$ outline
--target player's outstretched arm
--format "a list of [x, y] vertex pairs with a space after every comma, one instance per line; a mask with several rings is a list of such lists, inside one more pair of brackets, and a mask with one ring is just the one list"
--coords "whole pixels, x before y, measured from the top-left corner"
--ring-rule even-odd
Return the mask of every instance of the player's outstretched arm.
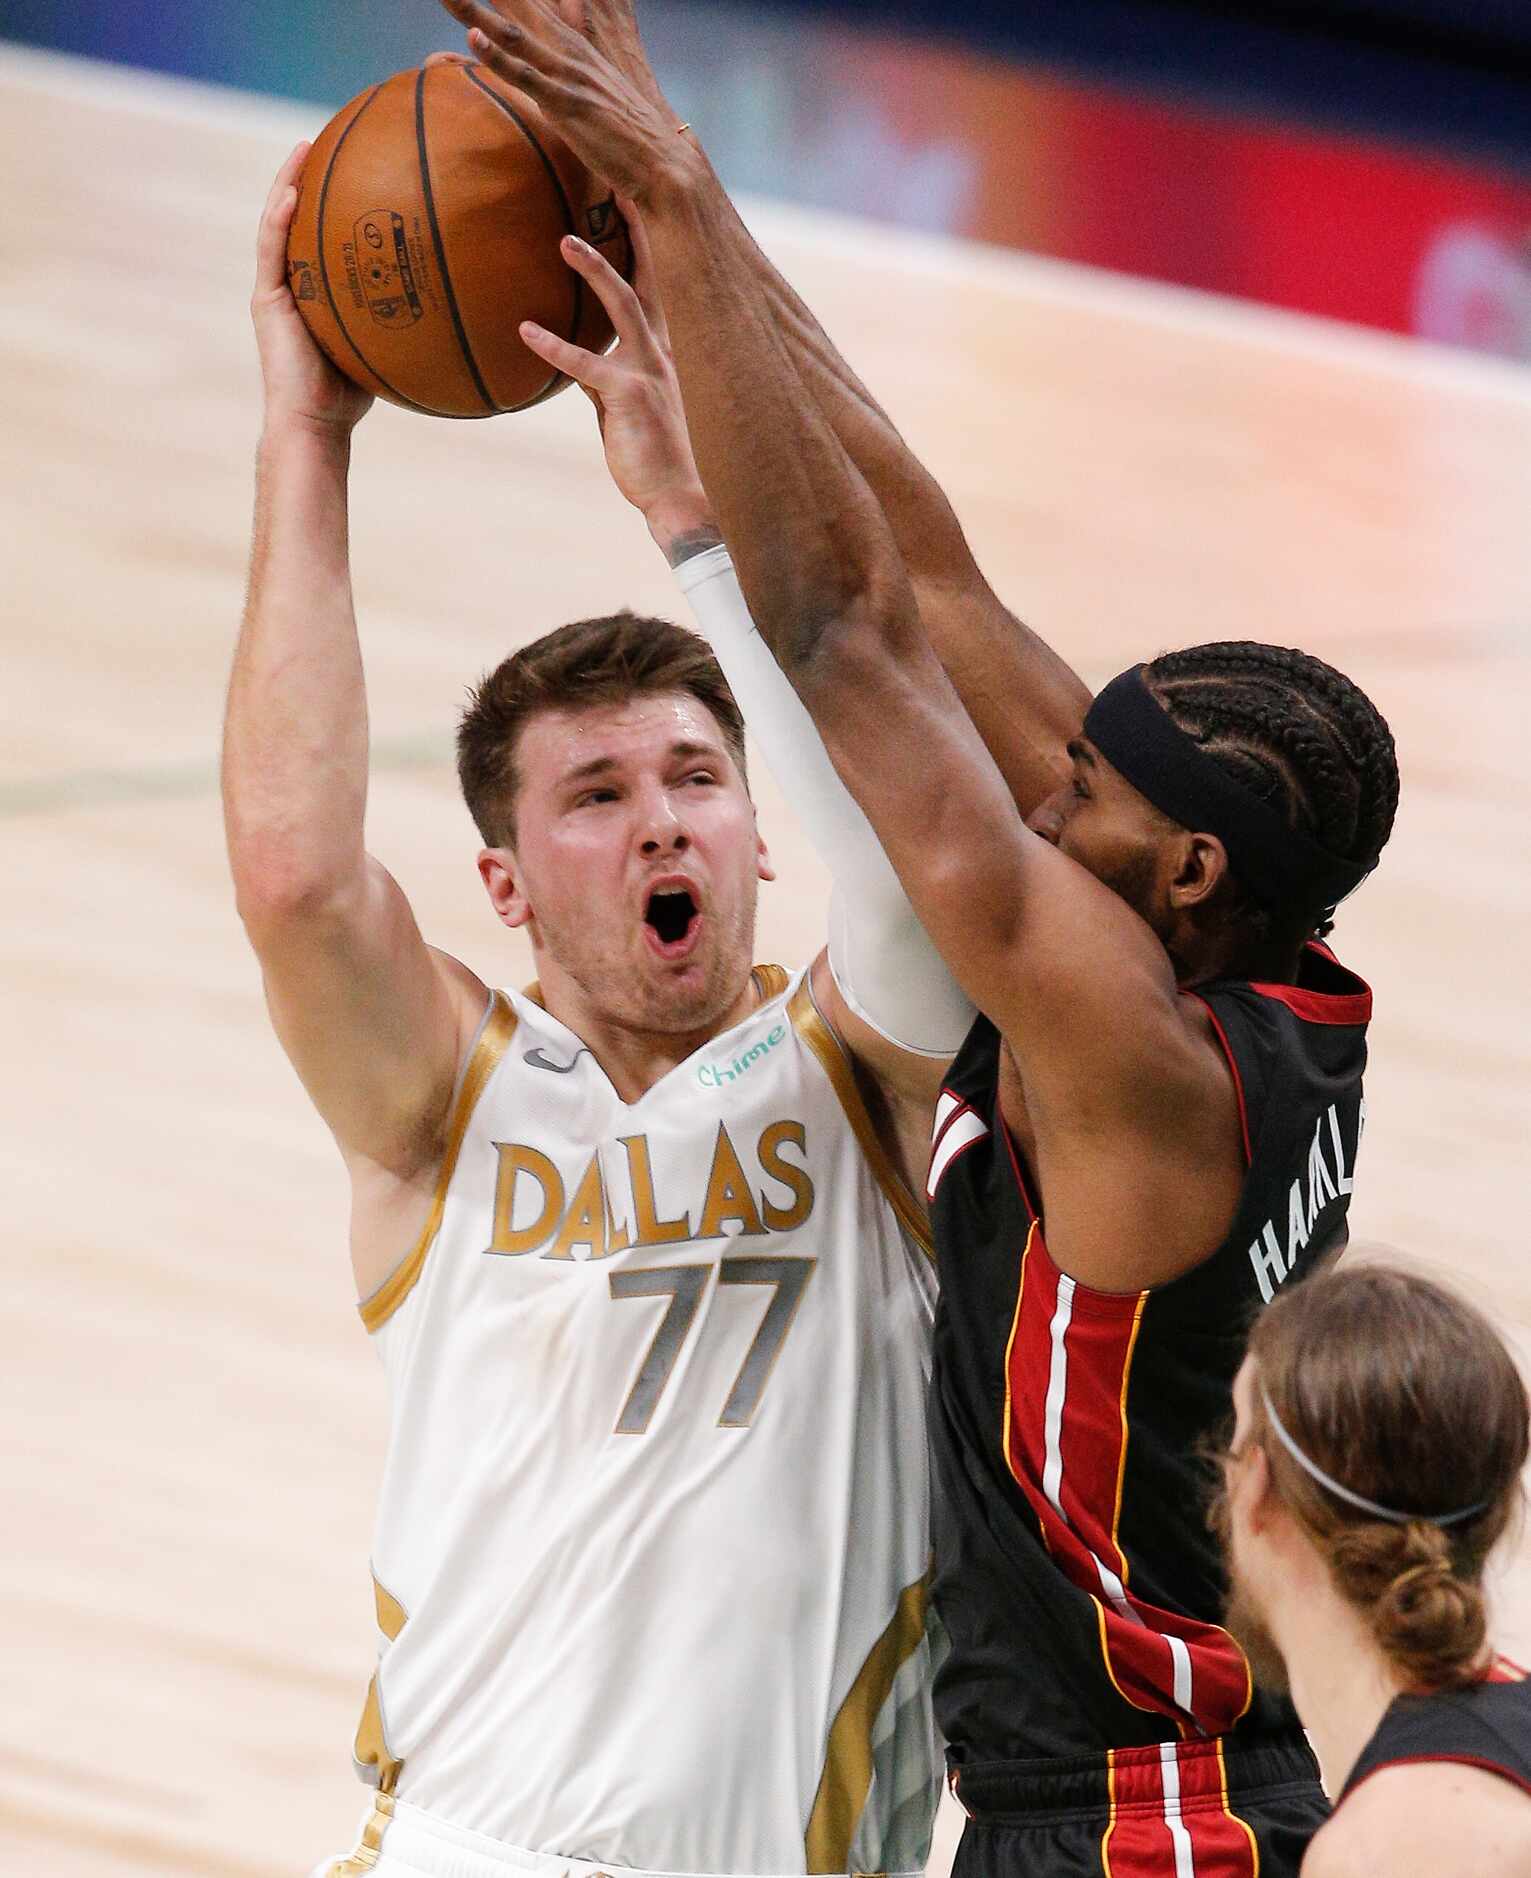
[[[906, 567], [925, 631], [1024, 815], [1061, 784], [1069, 772], [1064, 746], [1079, 733], [1090, 692], [1062, 658], [1004, 606], [983, 575], [948, 499], [799, 296], [755, 243], [732, 204], [723, 199], [715, 231], [752, 277], [802, 381], [885, 514]], [[631, 6], [588, 6], [585, 0], [559, 0], [562, 18], [581, 29], [662, 118], [676, 124], [647, 63]]]
[[592, 353], [529, 321], [520, 330], [529, 347], [580, 385], [597, 409], [608, 471], [621, 494], [642, 513], [656, 543], [670, 561], [787, 802], [833, 878], [830, 944], [814, 969], [815, 994], [822, 1010], [854, 1057], [883, 1088], [894, 1150], [914, 1188], [928, 1158], [931, 1112], [947, 1064], [970, 1027], [975, 1013], [924, 932], [866, 817], [843, 785], [804, 707], [752, 624], [693, 458], [642, 217], [625, 202], [635, 259], [631, 285], [591, 246], [571, 236], [563, 244], [565, 258], [605, 307], [619, 343], [608, 353]]
[[368, 724], [348, 559], [347, 482], [351, 433], [372, 399], [333, 370], [310, 340], [285, 281], [285, 243], [305, 146], [298, 147], [276, 178], [261, 221], [252, 312], [266, 388], [249, 593], [230, 684], [223, 750], [224, 817], [238, 907], [261, 963], [273, 1022], [287, 1053], [348, 1158], [368, 1161], [407, 1181], [434, 1164], [465, 1033], [477, 1021], [485, 994], [463, 969], [427, 950], [399, 887], [362, 846], [368, 758]]
[[[729, 238], [727, 201], [700, 148], [599, 52], [606, 19], [630, 11], [626, 0], [587, 0], [593, 44], [541, 0], [496, 0], [496, 12], [465, 0], [446, 1], [472, 28], [473, 49], [541, 105], [584, 161], [639, 205], [648, 228], [693, 447], [755, 622], [813, 716], [836, 767], [869, 817], [926, 928], [972, 1000], [995, 1020], [1027, 1068], [1027, 1110], [1062, 1152], [1093, 1168], [1090, 1144], [1110, 1130], [1123, 1185], [1077, 1239], [1104, 1244], [1130, 1205], [1144, 1212], [1131, 1140], [1189, 1139], [1229, 1092], [1202, 1039], [1191, 1040], [1164, 947], [1124, 901], [1029, 829], [925, 637], [912, 587], [885, 513], [802, 381], [778, 326]], [[1049, 1241], [1062, 1256], [1075, 1236], [1065, 1218]], [[1113, 1276], [1080, 1269], [1086, 1281], [1111, 1283]]]

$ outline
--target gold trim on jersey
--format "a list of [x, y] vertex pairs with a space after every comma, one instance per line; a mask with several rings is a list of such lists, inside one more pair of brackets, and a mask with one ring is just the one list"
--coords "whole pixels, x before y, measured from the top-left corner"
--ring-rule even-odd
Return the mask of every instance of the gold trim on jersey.
[[353, 1878], [373, 1870], [378, 1863], [385, 1831], [393, 1813], [393, 1801], [387, 1794], [379, 1794], [374, 1801], [373, 1812], [364, 1827], [355, 1851], [350, 1855], [325, 1868], [321, 1878]]
[[1122, 1584], [1125, 1590], [1129, 1584], [1130, 1565], [1119, 1538], [1120, 1519], [1123, 1501], [1129, 1437], [1127, 1408], [1130, 1374], [1143, 1313], [1149, 1294], [1146, 1290], [1139, 1294], [1124, 1361], [1119, 1403], [1120, 1435], [1119, 1463], [1111, 1531], [1111, 1541], [1119, 1565]]
[[927, 1257], [934, 1261], [934, 1249], [927, 1217], [912, 1196], [878, 1136], [843, 1043], [820, 1011], [813, 995], [808, 973], [787, 1005], [792, 1024], [825, 1071], [872, 1172], [903, 1227]]
[[751, 975], [757, 988], [760, 1006], [766, 1004], [782, 994], [790, 981], [790, 974], [782, 966], [774, 964], [761, 964], [753, 967]]
[[1243, 1830], [1248, 1841], [1252, 1860], [1250, 1878], [1260, 1878], [1260, 1857], [1258, 1841], [1251, 1827], [1238, 1815], [1233, 1813], [1229, 1798], [1227, 1773], [1223, 1737], [1216, 1737], [1215, 1741], [1220, 1783], [1220, 1796], [1223, 1809], [1226, 1815]]
[[396, 1311], [418, 1281], [431, 1245], [439, 1231], [449, 1186], [474, 1108], [489, 1078], [498, 1065], [515, 1030], [518, 1018], [503, 992], [493, 992], [491, 1008], [466, 1065], [450, 1117], [447, 1141], [437, 1176], [431, 1212], [413, 1249], [379, 1288], [357, 1306], [366, 1329], [374, 1334]]
[[849, 1872], [852, 1839], [867, 1802], [873, 1775], [873, 1731], [900, 1670], [919, 1644], [925, 1631], [925, 1609], [930, 1573], [903, 1589], [889, 1625], [873, 1647], [846, 1696], [829, 1731], [824, 1767], [805, 1835], [806, 1870], [809, 1874]]
[[373, 1576], [373, 1583], [376, 1617], [379, 1630], [390, 1642], [396, 1639], [407, 1621], [407, 1614], [397, 1599]]
[[1100, 1854], [1104, 1878], [1113, 1878], [1109, 1847], [1117, 1820], [1117, 1809], [1115, 1749], [1107, 1749], [1107, 1763], [1109, 1812], [1107, 1825], [1101, 1841]]
[[[376, 1769], [375, 1784], [383, 1796], [392, 1794], [403, 1761], [393, 1756], [387, 1743], [381, 1705], [379, 1669], [370, 1680], [353, 1747], [353, 1758], [358, 1769]], [[407, 1622], [407, 1614], [398, 1600], [379, 1582], [374, 1572], [373, 1583], [376, 1618], [379, 1630], [390, 1643], [397, 1638]], [[343, 1865], [340, 1872], [366, 1868]]]

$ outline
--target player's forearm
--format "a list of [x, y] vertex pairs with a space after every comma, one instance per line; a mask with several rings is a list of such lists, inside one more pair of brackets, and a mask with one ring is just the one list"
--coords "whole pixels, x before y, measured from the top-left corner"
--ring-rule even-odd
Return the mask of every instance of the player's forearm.
[[365, 691], [351, 595], [347, 508], [348, 438], [289, 424], [269, 431], [261, 440], [249, 593], [231, 678], [223, 750], [223, 793], [229, 850], [242, 909], [251, 915], [303, 908], [348, 885], [362, 868], [368, 749]]
[[735, 213], [730, 218], [737, 252], [758, 285], [800, 377], [886, 516], [910, 579], [926, 635], [1025, 813], [1055, 788], [1065, 767], [1064, 744], [1079, 731], [1089, 691], [1061, 657], [999, 601], [976, 563], [955, 512], [944, 493], [790, 285], [763, 253]]
[[701, 478], [731, 550], [756, 625], [782, 666], [800, 687], [819, 671], [829, 639], [855, 619], [868, 630], [912, 628], [913, 598], [885, 517], [815, 400], [806, 391], [740, 247], [728, 234], [733, 212], [700, 152], [645, 203], [645, 214], [669, 324], [687, 423]]

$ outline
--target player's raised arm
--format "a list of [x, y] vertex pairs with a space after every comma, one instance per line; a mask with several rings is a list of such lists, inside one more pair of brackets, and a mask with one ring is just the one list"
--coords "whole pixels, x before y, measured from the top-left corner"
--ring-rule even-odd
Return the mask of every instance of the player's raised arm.
[[[467, 0], [448, 0], [449, 10], [471, 27], [474, 50], [538, 101], [585, 160], [639, 204], [649, 228], [693, 445], [756, 624], [813, 714], [837, 767], [868, 814], [926, 926], [972, 998], [1006, 1028], [1063, 1027], [1062, 1005], [1077, 996], [1066, 1026], [1084, 1037], [1105, 1033], [1124, 999], [1139, 997], [1173, 1016], [1174, 981], [1161, 946], [1117, 898], [1029, 831], [922, 630], [916, 598], [886, 514], [798, 374], [789, 348], [732, 233], [732, 211], [702, 152], [658, 99], [638, 91], [599, 49], [628, 10], [620, 0], [591, 0], [587, 41], [540, 0], [501, 0], [498, 13]], [[1110, 992], [1098, 964], [1103, 948], [1114, 965]], [[1033, 915], [1048, 905], [1045, 933]]]
[[836, 773], [818, 731], [751, 621], [692, 455], [644, 224], [630, 203], [628, 214], [635, 261], [631, 285], [589, 244], [570, 236], [563, 243], [566, 260], [605, 308], [620, 342], [614, 350], [596, 354], [529, 322], [520, 331], [533, 352], [580, 384], [597, 408], [608, 470], [620, 493], [642, 513], [656, 544], [669, 560], [756, 740], [802, 830], [831, 873], [830, 943], [814, 969], [815, 998], [843, 1043], [882, 1090], [894, 1149], [911, 1188], [919, 1189], [928, 1159], [932, 1110], [947, 1065], [971, 1027], [976, 1013], [924, 931], [868, 820]]
[[[808, 308], [759, 247], [726, 197], [719, 199], [712, 234], [751, 277], [803, 384], [888, 518], [930, 642], [1025, 815], [1067, 778], [1066, 744], [1079, 733], [1090, 692], [1065, 661], [1001, 602], [981, 572], [950, 502]], [[654, 83], [630, 6], [587, 7], [584, 0], [561, 0], [562, 15], [589, 32], [606, 58], [672, 125], [677, 121]]]
[[368, 763], [368, 722], [348, 559], [347, 484], [351, 432], [372, 400], [331, 368], [309, 338], [285, 281], [285, 243], [305, 148], [300, 145], [276, 178], [260, 224], [253, 315], [266, 388], [249, 593], [230, 685], [223, 754], [224, 817], [239, 910], [262, 966], [268, 1002], [279, 1039], [348, 1159], [370, 1162], [401, 1179], [412, 1179], [435, 1162], [461, 1048], [484, 1004], [472, 975], [426, 948], [400, 888], [362, 846]]

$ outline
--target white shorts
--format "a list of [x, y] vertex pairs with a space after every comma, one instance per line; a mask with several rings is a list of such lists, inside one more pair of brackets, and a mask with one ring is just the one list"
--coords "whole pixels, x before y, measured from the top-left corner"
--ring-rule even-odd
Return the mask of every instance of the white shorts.
[[[744, 1878], [741, 1874], [676, 1874], [641, 1872], [625, 1865], [610, 1868], [588, 1861], [525, 1850], [450, 1823], [410, 1803], [379, 1794], [363, 1822], [356, 1848], [350, 1854], [320, 1864], [310, 1878], [514, 1878], [517, 1873], [533, 1878]], [[801, 1874], [752, 1875], [748, 1878], [801, 1878]], [[919, 1878], [919, 1874], [887, 1874], [885, 1878]]]

